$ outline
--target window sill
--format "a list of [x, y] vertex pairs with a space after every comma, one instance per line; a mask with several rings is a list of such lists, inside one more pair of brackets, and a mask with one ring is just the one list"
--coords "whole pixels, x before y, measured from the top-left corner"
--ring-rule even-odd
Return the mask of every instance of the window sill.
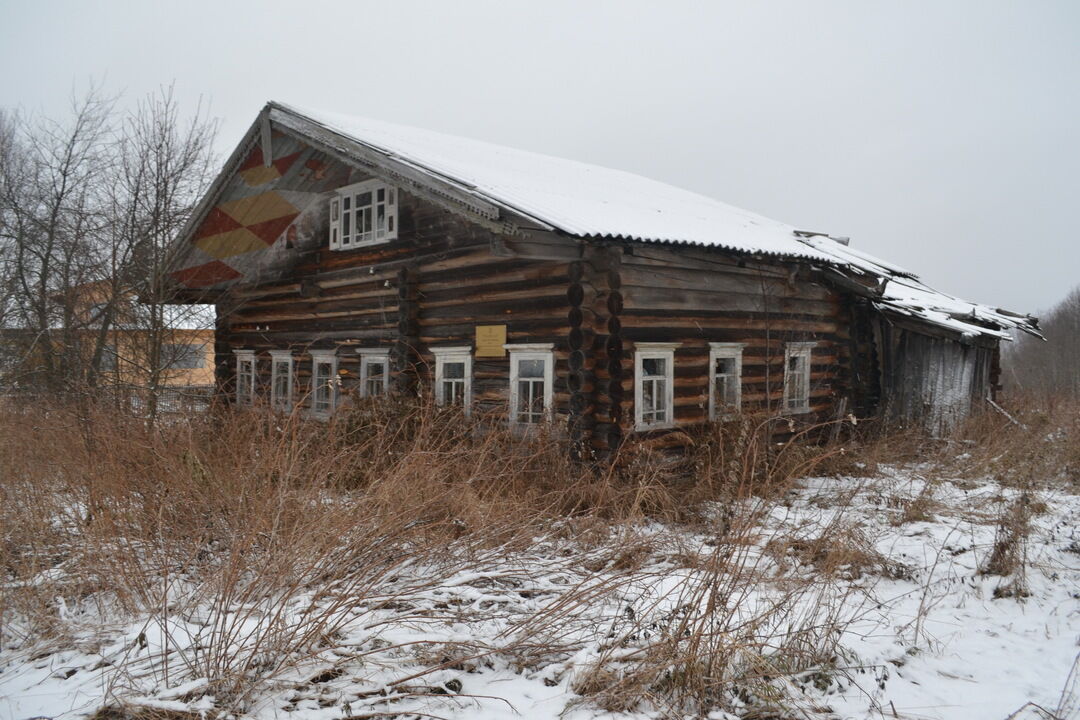
[[328, 245], [327, 248], [330, 252], [345, 252], [364, 249], [375, 246], [388, 244], [396, 240], [398, 238], [392, 238], [388, 239], [384, 239], [363, 242], [361, 243], [351, 243], [349, 246], [334, 248]]
[[641, 423], [636, 423], [634, 427], [634, 432], [645, 432], [659, 430], [665, 430], [674, 429], [676, 425], [674, 421], [667, 421], [663, 422], [647, 424]]

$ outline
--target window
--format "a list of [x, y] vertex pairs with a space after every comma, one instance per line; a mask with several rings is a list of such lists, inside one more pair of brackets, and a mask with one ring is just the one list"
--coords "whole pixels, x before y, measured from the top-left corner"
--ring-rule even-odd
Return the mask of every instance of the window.
[[553, 392], [553, 377], [554, 355], [551, 343], [545, 344], [508, 344], [503, 347], [510, 352], [510, 416], [512, 425], [522, 427], [538, 424], [547, 419], [551, 411]]
[[741, 410], [741, 384], [743, 344], [710, 342], [709, 371], [710, 392], [709, 399], [709, 418], [714, 421], [724, 419]]
[[671, 427], [673, 423], [674, 350], [678, 345], [673, 343], [643, 343], [636, 343], [635, 356], [635, 430], [644, 430]]
[[250, 406], [254, 404], [255, 392], [256, 362], [253, 350], [233, 350], [236, 357], [236, 404], [242, 406]]
[[117, 369], [117, 346], [112, 343], [105, 345], [102, 350], [100, 365], [101, 372], [115, 372]]
[[362, 348], [357, 350], [361, 357], [360, 376], [361, 381], [360, 388], [360, 397], [374, 397], [388, 393], [390, 376], [389, 367], [389, 348], [376, 348], [372, 349]]
[[162, 346], [161, 361], [165, 369], [196, 369], [204, 367], [204, 344], [167, 344]]
[[335, 351], [328, 350], [324, 351], [311, 351], [312, 363], [312, 391], [311, 410], [313, 414], [320, 416], [327, 416], [333, 413], [337, 403], [338, 377], [337, 379], [338, 358]]
[[795, 342], [786, 344], [785, 353], [784, 392], [782, 413], [805, 413], [810, 411], [809, 402], [811, 359], [811, 352], [815, 342]]
[[339, 189], [330, 202], [330, 250], [344, 250], [388, 241], [397, 238], [397, 189], [378, 180], [368, 180], [363, 182]]
[[435, 401], [440, 406], [458, 405], [462, 406], [466, 415], [470, 412], [471, 399], [472, 355], [469, 346], [461, 347], [432, 348], [435, 358]]
[[290, 351], [271, 351], [272, 372], [271, 377], [271, 406], [276, 409], [287, 410], [292, 408], [294, 388], [294, 360]]

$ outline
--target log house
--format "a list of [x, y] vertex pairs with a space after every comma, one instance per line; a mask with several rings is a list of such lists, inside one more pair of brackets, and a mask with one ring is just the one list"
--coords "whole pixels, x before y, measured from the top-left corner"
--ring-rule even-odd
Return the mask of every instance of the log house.
[[1016, 330], [1038, 333], [1036, 319], [967, 302], [928, 288], [915, 275], [850, 248], [846, 239], [794, 228], [636, 175], [386, 123], [314, 112], [272, 102], [262, 110], [180, 235], [171, 272], [180, 300], [216, 304], [216, 387], [222, 396], [244, 404], [263, 397], [279, 408], [301, 402], [317, 418], [334, 413], [346, 388], [363, 397], [388, 392], [431, 391], [438, 401], [506, 414], [514, 426], [556, 420], [583, 446], [603, 454], [630, 437], [652, 437], [751, 410], [767, 410], [806, 424], [846, 416], [884, 415], [946, 429], [998, 389], [998, 344]]

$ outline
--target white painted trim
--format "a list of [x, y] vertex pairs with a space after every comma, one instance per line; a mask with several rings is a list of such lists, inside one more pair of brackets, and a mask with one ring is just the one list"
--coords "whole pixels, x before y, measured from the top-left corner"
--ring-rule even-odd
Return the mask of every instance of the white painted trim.
[[[802, 414], [810, 411], [810, 385], [812, 358], [812, 351], [817, 342], [788, 342], [785, 346], [783, 393], [782, 404], [780, 414]], [[789, 408], [789, 365], [792, 357], [797, 357], [805, 359], [801, 372], [803, 379], [802, 387], [803, 395], [798, 405]]]
[[[634, 363], [634, 408], [635, 430], [640, 431], [669, 428], [674, 427], [674, 352], [681, 343], [637, 342], [635, 346]], [[666, 371], [664, 380], [665, 420], [646, 423], [644, 419], [643, 396], [644, 381], [643, 364], [644, 359], [666, 359]]]
[[[330, 249], [341, 251], [387, 243], [397, 238], [399, 230], [398, 209], [400, 202], [400, 191], [396, 187], [376, 178], [372, 178], [351, 185], [338, 188], [330, 200]], [[350, 238], [356, 237], [356, 219], [355, 194], [370, 191], [372, 194], [371, 212], [376, 215], [372, 220], [372, 238], [367, 240], [344, 242], [343, 225], [343, 218], [346, 211], [344, 201], [347, 196], [351, 197], [350, 208]], [[377, 191], [385, 189], [384, 204], [386, 228], [384, 237], [377, 237]], [[334, 219], [334, 202], [338, 203], [338, 218]]]
[[389, 359], [390, 348], [381, 347], [379, 348], [357, 348], [357, 352], [360, 356], [360, 380], [359, 397], [369, 397], [367, 390], [368, 370], [372, 360], [383, 364], [383, 389], [381, 395], [389, 392], [391, 371]]
[[554, 343], [509, 343], [502, 345], [504, 349], [511, 352], [531, 352], [552, 351], [554, 347]]
[[472, 348], [468, 346], [456, 346], [452, 347], [430, 348], [435, 358], [434, 383], [436, 405], [441, 406], [445, 404], [443, 381], [444, 367], [446, 363], [464, 363], [463, 402], [463, 411], [466, 416], [471, 414], [473, 361]]
[[669, 351], [673, 352], [683, 344], [679, 342], [635, 342], [634, 347], [636, 351]]
[[[309, 350], [308, 353], [312, 359], [311, 388], [311, 405], [310, 410], [311, 414], [317, 417], [328, 417], [336, 410], [338, 403], [338, 389], [339, 385], [338, 370], [339, 358], [336, 350]], [[329, 408], [325, 410], [319, 410], [315, 407], [317, 399], [317, 383], [319, 379], [318, 365], [330, 365], [328, 384], [330, 388], [329, 401]]]
[[[234, 399], [237, 406], [254, 406], [255, 396], [257, 363], [254, 350], [248, 349], [233, 349], [236, 360], [235, 373], [235, 382], [236, 386], [235, 390]], [[250, 363], [250, 371], [249, 394], [246, 400], [242, 397], [240, 381], [242, 363]]]
[[526, 429], [533, 423], [519, 423], [517, 419], [519, 404], [518, 392], [519, 372], [519, 363], [523, 360], [540, 360], [544, 362], [544, 413], [550, 421], [553, 409], [553, 399], [554, 359], [553, 343], [524, 343], [522, 344], [507, 344], [503, 347], [509, 351], [510, 366], [509, 385], [510, 427], [517, 429]]
[[[294, 404], [295, 365], [295, 359], [291, 351], [285, 350], [271, 350], [271, 374], [270, 395], [271, 407], [281, 410], [290, 410]], [[285, 398], [277, 398], [275, 394], [279, 372], [278, 365], [286, 361], [288, 365], [287, 374], [287, 394]]]
[[732, 412], [718, 417], [718, 404], [716, 396], [715, 369], [717, 360], [723, 358], [735, 359], [735, 413], [741, 412], [742, 392], [742, 362], [745, 343], [715, 342], [709, 342], [710, 349], [707, 379], [709, 390], [709, 421], [728, 419], [732, 416]]

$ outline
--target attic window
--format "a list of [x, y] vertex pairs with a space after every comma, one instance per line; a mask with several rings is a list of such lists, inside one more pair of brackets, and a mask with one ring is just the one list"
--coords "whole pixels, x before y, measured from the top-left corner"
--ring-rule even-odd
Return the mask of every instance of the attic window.
[[367, 180], [338, 190], [330, 202], [330, 250], [344, 250], [387, 242], [397, 237], [397, 189], [379, 180]]

